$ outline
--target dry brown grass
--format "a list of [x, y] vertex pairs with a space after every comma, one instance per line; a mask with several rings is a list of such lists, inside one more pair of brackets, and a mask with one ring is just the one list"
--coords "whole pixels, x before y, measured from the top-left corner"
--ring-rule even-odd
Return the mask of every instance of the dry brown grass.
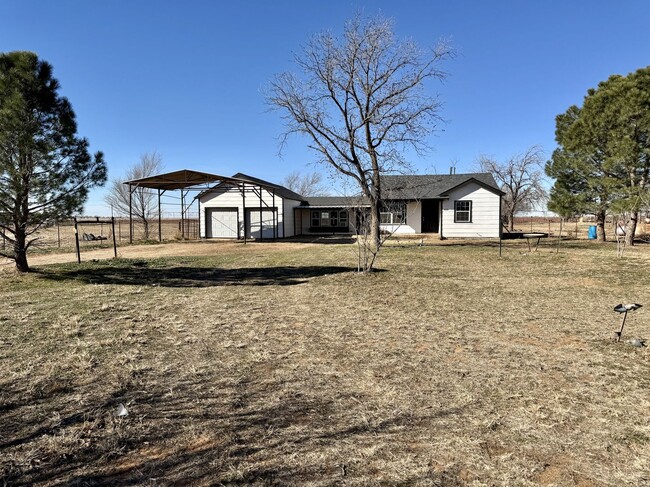
[[[351, 245], [201, 243], [178, 245], [206, 256], [159, 257], [154, 251], [147, 259], [42, 266], [26, 277], [4, 272], [0, 286], [4, 306], [0, 312], [0, 476], [10, 485], [417, 485], [450, 486], [509, 485], [641, 486], [650, 484], [650, 358], [648, 351], [609, 339], [619, 323], [611, 308], [619, 302], [639, 302], [648, 305], [630, 316], [625, 337], [650, 338], [650, 247], [636, 247], [619, 260], [613, 247], [567, 242], [558, 255], [548, 241], [535, 253], [524, 252], [524, 242], [508, 242], [500, 260], [494, 243], [448, 242], [420, 247], [410, 242], [385, 248], [379, 262], [380, 272], [364, 277], [348, 271], [357, 263]], [[128, 418], [113, 417], [119, 402], [128, 405]]]

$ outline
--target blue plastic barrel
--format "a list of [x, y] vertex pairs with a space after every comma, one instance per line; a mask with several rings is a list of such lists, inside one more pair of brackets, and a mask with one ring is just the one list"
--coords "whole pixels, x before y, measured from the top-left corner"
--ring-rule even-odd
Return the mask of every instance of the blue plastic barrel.
[[594, 225], [590, 225], [588, 231], [588, 239], [594, 240], [592, 239], [597, 239], [597, 227]]

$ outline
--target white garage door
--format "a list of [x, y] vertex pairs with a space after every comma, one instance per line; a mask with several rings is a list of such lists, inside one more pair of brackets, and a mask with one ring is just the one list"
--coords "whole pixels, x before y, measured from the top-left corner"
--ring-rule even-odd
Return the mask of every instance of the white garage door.
[[264, 210], [261, 212], [256, 209], [250, 209], [246, 211], [248, 216], [247, 219], [248, 224], [247, 233], [247, 237], [258, 239], [261, 237], [265, 239], [271, 239], [275, 237], [274, 230], [274, 212], [271, 210]]
[[210, 209], [206, 209], [206, 237], [227, 238], [238, 238], [238, 217], [237, 210]]

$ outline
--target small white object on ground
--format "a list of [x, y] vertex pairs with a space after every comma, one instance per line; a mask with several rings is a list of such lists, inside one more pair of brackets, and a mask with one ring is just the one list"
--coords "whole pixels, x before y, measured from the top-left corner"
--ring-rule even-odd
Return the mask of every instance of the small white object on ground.
[[645, 347], [645, 341], [637, 338], [636, 339], [632, 339], [629, 343], [633, 346], [639, 348]]
[[129, 415], [127, 408], [123, 405], [125, 404], [120, 403], [118, 406], [116, 414], [117, 417], [125, 417]]

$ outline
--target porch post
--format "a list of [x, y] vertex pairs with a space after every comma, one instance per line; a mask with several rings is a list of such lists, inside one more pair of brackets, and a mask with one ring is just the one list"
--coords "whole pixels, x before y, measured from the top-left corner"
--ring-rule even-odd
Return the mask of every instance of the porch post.
[[443, 204], [444, 200], [439, 200], [439, 238], [440, 240], [444, 240], [443, 229]]

